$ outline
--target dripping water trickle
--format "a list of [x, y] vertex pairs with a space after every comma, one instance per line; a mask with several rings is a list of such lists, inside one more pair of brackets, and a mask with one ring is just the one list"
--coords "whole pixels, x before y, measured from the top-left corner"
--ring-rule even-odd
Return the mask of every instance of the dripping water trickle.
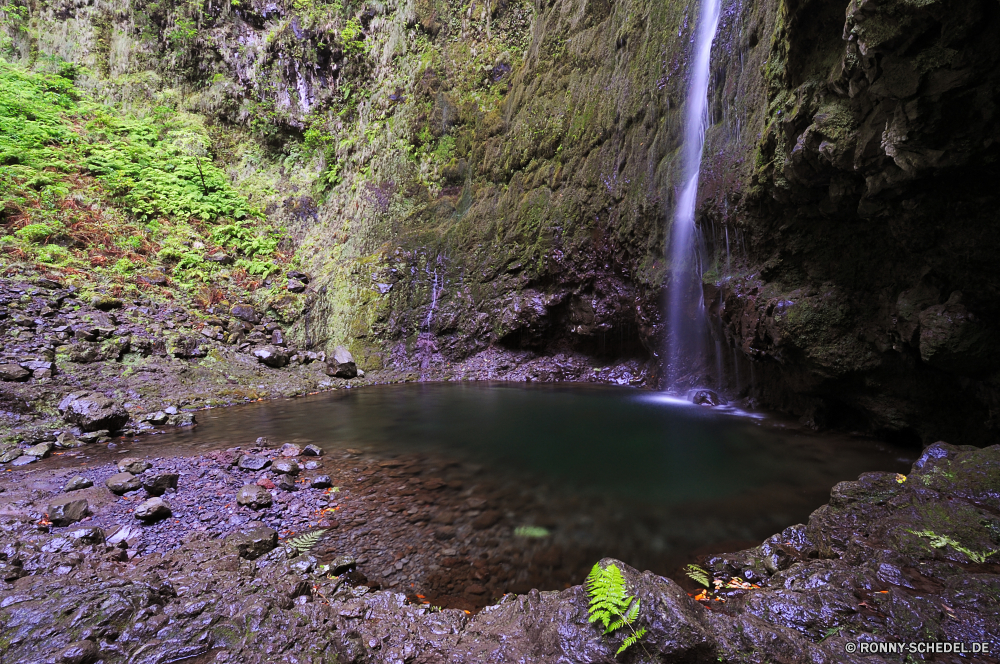
[[695, 225], [695, 211], [707, 115], [711, 49], [718, 24], [720, 11], [720, 0], [702, 0], [695, 38], [684, 123], [681, 172], [683, 180], [673, 217], [669, 257], [671, 274], [667, 297], [668, 342], [667, 361], [667, 389], [675, 386], [687, 366], [700, 357], [705, 321], [702, 299], [700, 255], [696, 248]]

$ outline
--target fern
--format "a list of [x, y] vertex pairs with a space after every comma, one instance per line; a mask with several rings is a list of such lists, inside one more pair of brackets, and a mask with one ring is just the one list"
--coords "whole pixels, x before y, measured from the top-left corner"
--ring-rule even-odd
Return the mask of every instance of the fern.
[[711, 587], [707, 571], [701, 567], [694, 564], [690, 564], [686, 566], [686, 575], [697, 583], [707, 588]]
[[299, 553], [306, 553], [317, 544], [325, 529], [319, 529], [287, 540], [286, 544]]
[[604, 627], [604, 634], [610, 634], [624, 627], [628, 628], [632, 633], [625, 640], [616, 653], [616, 656], [638, 642], [646, 633], [646, 628], [636, 629], [634, 625], [639, 616], [640, 600], [626, 594], [625, 579], [617, 566], [612, 564], [603, 569], [597, 562], [588, 575], [585, 583], [590, 599], [588, 610], [590, 623], [600, 622]]
[[927, 537], [930, 541], [930, 545], [934, 548], [943, 548], [946, 546], [950, 546], [961, 553], [965, 555], [971, 560], [976, 563], [982, 564], [988, 558], [994, 554], [1000, 552], [1000, 550], [986, 550], [982, 552], [976, 552], [962, 545], [954, 539], [946, 535], [941, 535], [929, 530], [919, 531], [909, 530], [907, 531], [920, 537]]

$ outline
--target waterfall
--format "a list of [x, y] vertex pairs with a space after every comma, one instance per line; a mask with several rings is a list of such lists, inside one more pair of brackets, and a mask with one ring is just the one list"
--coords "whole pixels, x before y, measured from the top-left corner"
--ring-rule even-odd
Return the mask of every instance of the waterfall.
[[721, 0], [702, 0], [695, 38], [689, 81], [681, 158], [682, 188], [676, 204], [671, 231], [670, 258], [671, 273], [667, 296], [668, 344], [667, 386], [671, 387], [679, 380], [686, 363], [699, 357], [704, 324], [701, 284], [701, 267], [696, 247], [695, 226], [695, 210], [707, 115], [710, 55], [719, 20]]

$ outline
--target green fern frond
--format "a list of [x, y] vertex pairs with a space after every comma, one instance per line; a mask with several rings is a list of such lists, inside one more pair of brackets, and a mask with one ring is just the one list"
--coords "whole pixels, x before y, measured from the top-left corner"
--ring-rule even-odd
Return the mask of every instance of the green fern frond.
[[711, 587], [709, 579], [708, 572], [700, 566], [693, 564], [686, 565], [686, 575], [697, 583], [707, 588]]
[[626, 638], [622, 646], [615, 653], [616, 656], [624, 651], [639, 641], [646, 633], [648, 630], [645, 627], [641, 628], [633, 634]]
[[596, 563], [588, 575], [585, 584], [590, 598], [589, 607], [589, 623], [601, 622], [605, 629], [604, 633], [609, 634], [626, 627], [633, 633], [626, 638], [616, 655], [638, 642], [646, 632], [645, 628], [636, 630], [633, 625], [639, 616], [641, 601], [634, 596], [627, 596], [625, 580], [620, 570], [613, 564], [603, 569]]
[[287, 540], [286, 544], [294, 549], [299, 553], [304, 553], [310, 550], [317, 544], [325, 529], [319, 529]]

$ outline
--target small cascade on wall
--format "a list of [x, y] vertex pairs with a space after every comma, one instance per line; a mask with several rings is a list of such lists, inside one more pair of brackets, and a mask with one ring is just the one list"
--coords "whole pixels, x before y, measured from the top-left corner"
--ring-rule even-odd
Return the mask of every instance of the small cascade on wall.
[[670, 280], [667, 296], [667, 363], [666, 372], [668, 389], [682, 388], [682, 379], [703, 360], [706, 324], [701, 284], [702, 267], [695, 225], [695, 213], [707, 115], [711, 49], [719, 22], [721, 0], [702, 0], [696, 31], [691, 63], [681, 158], [682, 184], [673, 217], [669, 247]]

